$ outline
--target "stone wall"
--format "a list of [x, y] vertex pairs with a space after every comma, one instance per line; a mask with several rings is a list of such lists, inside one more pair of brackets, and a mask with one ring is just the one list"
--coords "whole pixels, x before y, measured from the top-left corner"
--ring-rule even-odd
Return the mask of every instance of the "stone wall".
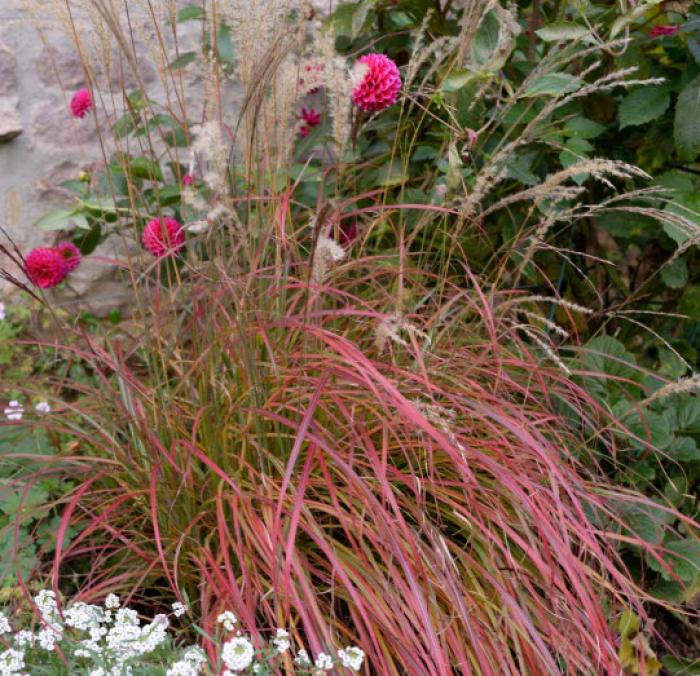
[[[23, 253], [35, 246], [52, 244], [57, 235], [39, 231], [34, 224], [39, 217], [53, 208], [70, 202], [67, 194], [59, 187], [61, 182], [76, 177], [81, 168], [90, 166], [97, 157], [98, 147], [94, 125], [73, 119], [67, 111], [72, 90], [84, 84], [84, 77], [80, 61], [67, 38], [57, 33], [49, 36], [50, 46], [43, 44], [35, 29], [12, 0], [0, 0], [0, 225]], [[8, 284], [0, 281], [0, 298], [14, 291]], [[9, 268], [7, 259], [0, 252], [0, 267]], [[49, 55], [49, 49], [53, 49], [52, 59]]]
[[[61, 233], [43, 232], [34, 225], [40, 217], [55, 208], [70, 205], [73, 197], [59, 186], [64, 181], [76, 178], [82, 170], [92, 170], [102, 157], [94, 116], [76, 120], [70, 115], [69, 104], [73, 92], [87, 84], [82, 63], [71, 40], [61, 31], [46, 33], [43, 40], [24, 14], [21, 3], [29, 0], [0, 0], [0, 225], [20, 250], [25, 253], [35, 246], [51, 246]], [[125, 285], [120, 282], [117, 271], [96, 260], [123, 256], [123, 243], [115, 235], [99, 246], [92, 259], [86, 260], [57, 293], [52, 293], [52, 300], [66, 305], [79, 304], [101, 315], [127, 298]], [[123, 100], [122, 77], [103, 72], [95, 62], [92, 86], [97, 88], [97, 124], [106, 129], [102, 100], [118, 107]], [[196, 67], [184, 70], [186, 108], [193, 119], [200, 119], [203, 113], [201, 76]], [[150, 100], [164, 100], [164, 95], [157, 70], [148, 60], [148, 50], [142, 48], [139, 60], [139, 78], [147, 87]], [[195, 21], [178, 25], [178, 40], [183, 50], [196, 48], [200, 39], [200, 27]], [[230, 82], [224, 92], [223, 109], [230, 115], [240, 108], [240, 91]], [[144, 14], [146, 28], [139, 34], [145, 42], [158, 40]], [[15, 292], [14, 287], [0, 279], [0, 300]], [[333, 5], [332, 0], [313, 0], [318, 11], [328, 11]], [[0, 253], [0, 269], [12, 268], [5, 255]], [[130, 3], [129, 7], [136, 19], [142, 3]], [[179, 5], [190, 4], [192, 0], [176, 0]], [[81, 29], [78, 19], [79, 30], [92, 31], [90, 23]], [[44, 0], [30, 0], [39, 8]]]

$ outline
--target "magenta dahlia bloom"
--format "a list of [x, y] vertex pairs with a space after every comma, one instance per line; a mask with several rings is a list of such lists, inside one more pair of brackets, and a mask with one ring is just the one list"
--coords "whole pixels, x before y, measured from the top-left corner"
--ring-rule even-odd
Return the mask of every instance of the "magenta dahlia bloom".
[[185, 232], [183, 227], [176, 219], [169, 217], [157, 218], [150, 221], [143, 230], [142, 239], [143, 246], [155, 256], [158, 257], [170, 256], [176, 253], [184, 246], [185, 238]]
[[653, 27], [649, 34], [652, 38], [660, 37], [671, 36], [675, 35], [678, 31], [680, 27], [672, 25], [658, 25]]
[[394, 61], [385, 55], [376, 53], [361, 56], [358, 62], [367, 67], [361, 82], [354, 89], [352, 95], [353, 102], [360, 108], [368, 112], [376, 112], [386, 109], [396, 102], [402, 84], [398, 68]]
[[77, 246], [71, 242], [67, 241], [58, 244], [55, 249], [63, 258], [65, 262], [67, 273], [77, 269], [81, 263], [82, 255]]
[[310, 133], [311, 129], [319, 125], [321, 121], [321, 114], [313, 107], [308, 109], [303, 107], [301, 110], [300, 117], [306, 123], [300, 128], [299, 133], [302, 137], [306, 137]]
[[74, 117], [81, 118], [85, 117], [86, 113], [92, 108], [92, 101], [90, 93], [88, 89], [80, 89], [74, 93], [70, 103], [71, 111]]
[[40, 248], [34, 249], [28, 253], [25, 259], [25, 272], [30, 281], [37, 286], [41, 288], [51, 288], [57, 286], [65, 277], [68, 271], [66, 260], [55, 248]]

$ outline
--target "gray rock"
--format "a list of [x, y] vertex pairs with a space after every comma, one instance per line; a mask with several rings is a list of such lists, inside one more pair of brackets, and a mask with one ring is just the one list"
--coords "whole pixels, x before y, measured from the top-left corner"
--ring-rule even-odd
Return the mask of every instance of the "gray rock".
[[51, 291], [51, 298], [55, 305], [69, 311], [87, 311], [99, 317], [106, 317], [114, 308], [127, 309], [133, 304], [133, 292], [128, 273], [122, 266], [114, 263], [119, 261], [126, 264], [130, 255], [133, 262], [140, 250], [136, 243], [117, 234], [111, 234], [99, 245], [91, 255], [84, 258], [80, 266], [74, 271], [70, 273], [62, 285]]
[[54, 86], [58, 84], [65, 89], [76, 89], [85, 85], [85, 75], [82, 63], [79, 56], [74, 50], [69, 48], [57, 49], [53, 48], [49, 49], [44, 48], [36, 62], [36, 72], [41, 83], [48, 86]]
[[37, 142], [52, 146], [63, 147], [67, 149], [74, 149], [76, 145], [82, 145], [95, 144], [97, 137], [94, 120], [91, 114], [87, 115], [83, 118], [73, 118], [68, 107], [63, 99], [60, 98], [54, 101], [49, 100], [42, 103], [36, 108], [32, 119], [31, 128], [32, 137]]
[[0, 96], [17, 96], [18, 90], [17, 63], [15, 58], [9, 50], [0, 46]]
[[17, 109], [17, 104], [16, 99], [0, 99], [0, 142], [5, 142], [10, 141], [18, 136], [22, 133], [23, 129]]

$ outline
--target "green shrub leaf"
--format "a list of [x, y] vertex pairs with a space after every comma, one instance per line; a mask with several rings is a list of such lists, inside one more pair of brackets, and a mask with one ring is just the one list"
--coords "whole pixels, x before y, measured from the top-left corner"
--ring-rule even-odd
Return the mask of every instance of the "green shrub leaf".
[[571, 40], [580, 38], [586, 35], [590, 32], [588, 28], [572, 22], [564, 21], [560, 21], [549, 24], [534, 32], [543, 40], [549, 42], [563, 40]]
[[583, 83], [581, 79], [568, 73], [551, 73], [542, 76], [535, 80], [524, 93], [523, 96], [528, 97], [535, 97], [545, 95], [557, 96], [573, 92], [579, 89]]
[[700, 152], [700, 75], [686, 85], [679, 96], [676, 106], [674, 125], [674, 139], [677, 151], [683, 161], [693, 161]]
[[637, 89], [630, 93], [622, 102], [619, 109], [619, 116], [620, 128], [644, 124], [660, 117], [668, 108], [670, 104], [670, 93], [666, 87], [656, 86], [645, 86]]

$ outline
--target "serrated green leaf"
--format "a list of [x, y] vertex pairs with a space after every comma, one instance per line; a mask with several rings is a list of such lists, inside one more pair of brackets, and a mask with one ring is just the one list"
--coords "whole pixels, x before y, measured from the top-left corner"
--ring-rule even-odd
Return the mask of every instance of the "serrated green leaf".
[[546, 95], [559, 96], [576, 91], [583, 85], [583, 81], [579, 78], [573, 75], [566, 73], [550, 73], [537, 78], [524, 93], [523, 97], [534, 97]]
[[583, 357], [585, 368], [593, 373], [597, 373], [631, 379], [636, 379], [640, 376], [636, 366], [635, 356], [629, 353], [621, 342], [611, 336], [599, 336], [589, 341], [586, 345], [586, 350]]
[[[693, 582], [700, 573], [700, 541], [689, 538], [682, 539], [673, 539], [663, 544], [669, 552], [662, 555], [662, 558], [671, 566], [673, 571], [684, 583], [689, 584]], [[661, 574], [663, 578], [670, 581], [674, 578], [667, 572], [663, 568], [658, 562], [651, 557], [648, 557], [649, 566]]]
[[677, 151], [682, 160], [690, 162], [694, 160], [700, 152], [700, 105], [700, 75], [686, 85], [679, 96], [676, 105], [674, 124], [674, 140]]
[[589, 34], [590, 30], [586, 27], [572, 22], [564, 21], [560, 21], [546, 25], [534, 32], [546, 42], [577, 39]]
[[680, 462], [689, 462], [700, 461], [700, 452], [694, 439], [690, 437], [682, 436], [673, 440], [666, 450], [666, 452], [671, 459]]
[[633, 91], [620, 103], [619, 115], [620, 128], [644, 124], [660, 117], [668, 108], [670, 104], [670, 94], [668, 88], [661, 86], [643, 86]]
[[606, 130], [605, 126], [586, 118], [578, 117], [567, 121], [565, 126], [562, 131], [566, 136], [584, 139], [590, 139], [598, 137]]

